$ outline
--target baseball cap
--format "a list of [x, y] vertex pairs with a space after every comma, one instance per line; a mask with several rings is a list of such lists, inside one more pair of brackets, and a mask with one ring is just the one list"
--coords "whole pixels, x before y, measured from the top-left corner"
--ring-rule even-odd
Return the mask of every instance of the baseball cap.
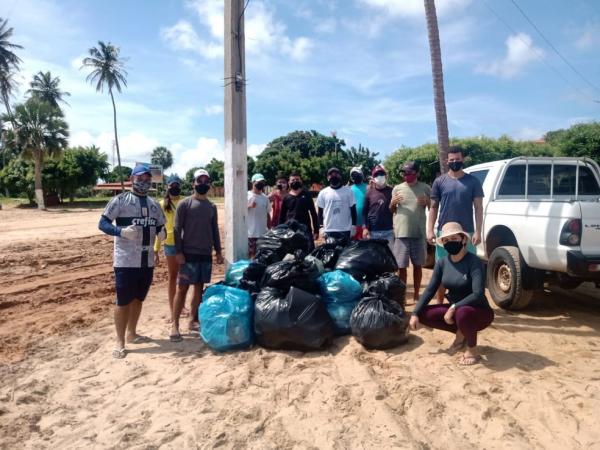
[[210, 180], [210, 176], [208, 172], [204, 169], [197, 169], [194, 173], [194, 179], [196, 179], [201, 176], [205, 176], [209, 178]]
[[333, 172], [338, 172], [340, 175], [341, 173], [339, 169], [335, 167], [330, 168], [327, 172], [327, 176], [328, 176]]
[[137, 164], [134, 168], [131, 173], [132, 176], [136, 176], [139, 175], [146, 173], [151, 174], [151, 170], [150, 169], [147, 165], [141, 164]]
[[376, 176], [374, 175], [379, 172], [385, 172], [383, 173], [387, 174], [387, 172], [384, 166], [380, 164], [381, 165], [376, 165], [373, 169], [371, 173], [372, 176]]
[[167, 178], [166, 183], [168, 185], [175, 183], [182, 184], [182, 180], [176, 175], [171, 175]]
[[403, 165], [400, 171], [403, 172], [419, 172], [419, 165], [417, 162], [413, 161], [406, 161]]
[[259, 173], [257, 173], [252, 176], [251, 181], [253, 183], [260, 181], [265, 181], [265, 177], [261, 174]]
[[355, 166], [357, 167], [352, 167], [350, 171], [350, 175], [352, 175], [354, 173], [358, 173], [362, 175], [363, 174], [362, 170], [362, 166]]

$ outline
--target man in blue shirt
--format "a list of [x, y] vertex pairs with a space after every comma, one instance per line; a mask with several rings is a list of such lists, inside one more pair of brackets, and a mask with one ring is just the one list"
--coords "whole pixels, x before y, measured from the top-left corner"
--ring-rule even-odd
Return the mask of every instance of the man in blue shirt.
[[117, 345], [113, 352], [113, 357], [119, 359], [126, 357], [125, 340], [129, 343], [143, 343], [149, 339], [138, 335], [136, 329], [144, 300], [152, 283], [154, 263], [154, 243], [156, 238], [163, 240], [165, 236], [164, 227], [165, 217], [158, 203], [147, 195], [151, 185], [151, 171], [146, 165], [137, 165], [131, 173], [132, 191], [119, 194], [108, 203], [99, 221], [99, 229], [110, 236], [114, 236], [114, 266], [116, 290], [117, 295], [114, 316], [117, 338]]
[[352, 184], [351, 188], [355, 198], [357, 216], [356, 229], [355, 234], [350, 238], [353, 240], [359, 240], [363, 238], [363, 233], [366, 228], [364, 220], [364, 208], [367, 186], [364, 182], [364, 175], [362, 171], [362, 166], [352, 167], [350, 174]]

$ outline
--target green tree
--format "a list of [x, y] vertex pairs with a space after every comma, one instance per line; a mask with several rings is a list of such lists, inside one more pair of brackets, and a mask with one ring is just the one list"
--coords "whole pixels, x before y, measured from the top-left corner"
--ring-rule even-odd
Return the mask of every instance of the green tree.
[[45, 158], [58, 154], [67, 147], [67, 140], [69, 135], [68, 126], [60, 109], [54, 108], [47, 103], [31, 97], [27, 102], [16, 107], [14, 117], [15, 128], [7, 133], [7, 145], [16, 149], [24, 157], [34, 159], [34, 176], [36, 200], [40, 209], [45, 209], [44, 196], [42, 182], [42, 172]]
[[10, 106], [10, 98], [17, 85], [15, 78], [15, 74], [19, 71], [19, 65], [22, 61], [14, 52], [15, 49], [22, 49], [23, 47], [17, 44], [14, 44], [11, 40], [14, 31], [12, 27], [8, 28], [8, 20], [0, 18], [0, 96], [8, 114], [8, 120], [12, 122], [12, 112]]
[[132, 168], [125, 166], [116, 166], [102, 178], [109, 183], [113, 183], [118, 182], [125, 179], [131, 178]]
[[380, 164], [381, 161], [377, 158], [379, 154], [378, 152], [371, 152], [367, 147], [363, 147], [359, 142], [358, 148], [352, 147], [346, 151], [347, 159], [346, 164], [349, 171], [352, 167], [361, 166], [363, 167], [363, 171], [369, 171], [373, 169], [376, 165]]
[[224, 162], [216, 159], [217, 158], [212, 158], [210, 162], [206, 165], [205, 165], [204, 169], [208, 171], [211, 177], [212, 184], [221, 188], [224, 184]]
[[89, 147], [79, 147], [67, 149], [62, 155], [58, 162], [58, 170], [65, 176], [60, 180], [58, 191], [63, 199], [68, 196], [72, 202], [75, 194], [78, 189], [91, 187], [97, 184], [98, 179], [106, 177], [109, 166], [106, 154], [101, 152], [98, 147], [93, 146]]
[[20, 197], [25, 196], [28, 200], [30, 204], [33, 204], [35, 194], [34, 185], [34, 167], [32, 161], [26, 160], [20, 157], [18, 157], [11, 160], [0, 172], [0, 183], [9, 196], [14, 197]]
[[600, 122], [593, 122], [589, 123], [584, 123], [576, 124], [567, 129], [562, 129], [549, 132], [545, 134], [545, 140], [548, 144], [557, 148], [558, 153], [565, 156], [586, 157], [592, 158], [600, 164]]
[[[120, 55], [120, 49], [110, 43], [105, 43], [99, 40], [97, 49], [95, 46], [89, 49], [90, 57], [84, 58], [82, 68], [87, 66], [91, 71], [85, 79], [91, 83], [96, 83], [96, 92], [103, 92], [106, 87], [110, 96], [113, 108], [113, 118], [115, 141], [118, 161], [118, 165], [122, 166], [118, 138], [116, 108], [113, 92], [114, 87], [120, 94], [122, 90], [121, 85], [127, 87], [127, 73], [124, 67], [124, 60]], [[124, 183], [121, 177], [121, 188], [124, 192]]]
[[170, 150], [163, 146], [160, 146], [155, 148], [152, 152], [151, 157], [151, 163], [157, 165], [161, 165], [164, 171], [169, 168], [173, 165], [173, 156]]
[[65, 91], [60, 90], [60, 77], [52, 77], [50, 71], [44, 72], [40, 71], [34, 75], [32, 82], [30, 84], [30, 88], [27, 92], [34, 98], [45, 101], [55, 108], [60, 108], [59, 101], [68, 105], [64, 98], [65, 97], [70, 96], [70, 93]]

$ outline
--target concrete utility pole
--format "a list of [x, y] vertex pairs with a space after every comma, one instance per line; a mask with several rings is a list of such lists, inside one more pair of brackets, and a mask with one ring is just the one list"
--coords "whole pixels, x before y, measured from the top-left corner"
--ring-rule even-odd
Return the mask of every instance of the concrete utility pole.
[[247, 156], [246, 123], [245, 74], [244, 0], [225, 0], [224, 29], [224, 82], [225, 86], [224, 107], [225, 177], [224, 181], [225, 189], [225, 257], [227, 265], [240, 259], [248, 257], [248, 239], [246, 219], [247, 207]]

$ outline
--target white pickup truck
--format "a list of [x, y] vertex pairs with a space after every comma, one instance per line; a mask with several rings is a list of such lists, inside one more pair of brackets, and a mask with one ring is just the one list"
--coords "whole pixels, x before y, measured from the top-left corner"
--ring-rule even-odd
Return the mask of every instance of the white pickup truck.
[[515, 310], [524, 308], [529, 304], [534, 290], [543, 288], [545, 282], [557, 283], [564, 288], [574, 288], [584, 281], [600, 282], [600, 168], [593, 160], [585, 158], [549, 157], [519, 157], [508, 160], [496, 161], [470, 167], [464, 170], [481, 180], [484, 191], [482, 241], [477, 247], [478, 256], [487, 264], [487, 286], [494, 302], [502, 308]]

